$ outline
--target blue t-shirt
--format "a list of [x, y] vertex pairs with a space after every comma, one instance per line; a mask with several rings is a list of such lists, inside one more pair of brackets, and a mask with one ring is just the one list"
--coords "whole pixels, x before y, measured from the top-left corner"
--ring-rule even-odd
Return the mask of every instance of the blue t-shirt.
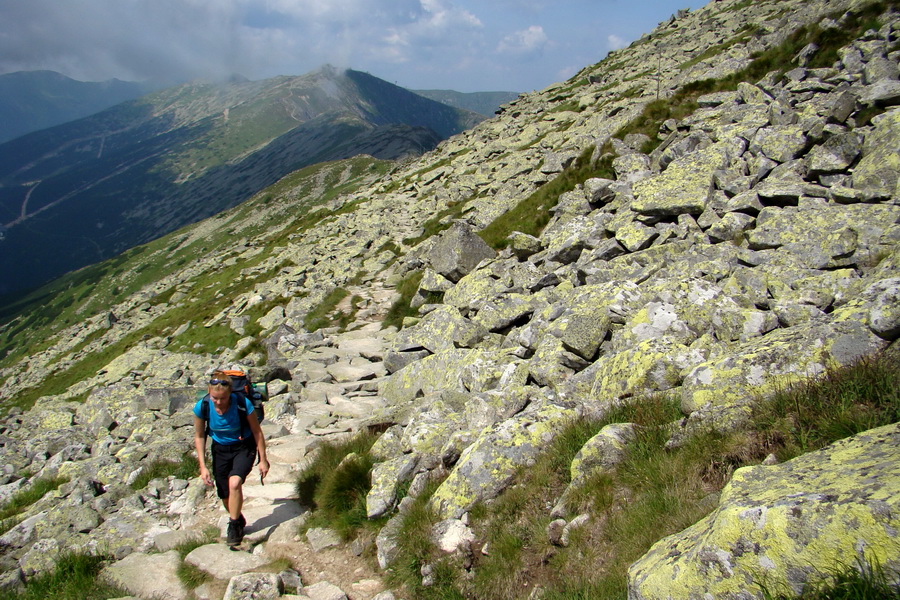
[[[209, 434], [217, 444], [229, 445], [241, 442], [241, 419], [239, 414], [237, 401], [239, 397], [232, 393], [230, 405], [227, 411], [221, 415], [217, 413], [208, 395], [205, 396], [195, 404], [194, 411], [195, 416], [202, 419], [202, 402], [209, 402]], [[253, 406], [249, 399], [244, 398], [248, 415], [254, 411]], [[252, 432], [246, 430], [243, 434], [245, 440], [252, 436]]]

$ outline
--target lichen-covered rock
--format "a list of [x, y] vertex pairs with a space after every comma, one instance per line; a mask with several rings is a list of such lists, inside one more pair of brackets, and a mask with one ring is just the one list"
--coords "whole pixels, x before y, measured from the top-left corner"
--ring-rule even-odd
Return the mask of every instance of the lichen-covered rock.
[[456, 282], [473, 269], [480, 262], [485, 259], [494, 257], [496, 253], [464, 223], [456, 222], [452, 227], [443, 233], [428, 255], [428, 259], [433, 269], [451, 281]]
[[781, 125], [760, 129], [754, 138], [749, 148], [751, 152], [758, 152], [770, 159], [780, 163], [786, 162], [799, 156], [805, 149], [809, 143], [804, 128], [799, 125]]
[[777, 388], [805, 378], [819, 376], [828, 368], [848, 365], [864, 357], [872, 356], [887, 344], [868, 329], [866, 325], [857, 321], [845, 321], [832, 324], [807, 323], [789, 329], [777, 330], [766, 336], [748, 341], [731, 350], [728, 356], [713, 359], [693, 368], [684, 380], [682, 388], [682, 410], [687, 414], [696, 410], [714, 408], [720, 410], [750, 403], [754, 397], [764, 396]]
[[859, 248], [875, 248], [880, 244], [882, 236], [900, 217], [900, 207], [883, 205], [854, 204], [849, 206], [822, 205], [779, 208], [767, 207], [758, 215], [756, 228], [748, 232], [747, 238], [752, 249], [758, 250], [782, 247], [792, 255], [800, 259], [805, 266], [814, 269], [821, 269], [847, 266], [854, 263], [851, 257]]
[[525, 412], [482, 432], [478, 439], [465, 451], [449, 476], [436, 490], [430, 501], [430, 505], [442, 519], [459, 518], [478, 502], [496, 497], [508, 484], [518, 467], [533, 459], [560, 433], [561, 427], [566, 421], [575, 417], [575, 411], [548, 403], [537, 409]]
[[594, 436], [585, 443], [575, 456], [570, 466], [570, 486], [578, 486], [584, 483], [589, 477], [600, 472], [609, 472], [623, 460], [629, 442], [633, 441], [635, 434], [635, 425], [630, 423], [618, 423], [605, 426]]
[[853, 171], [853, 187], [873, 192], [885, 197], [890, 197], [896, 193], [900, 168], [900, 154], [896, 151], [900, 144], [900, 110], [896, 108], [872, 120], [875, 125], [875, 129], [867, 134], [863, 146], [863, 156], [859, 163]]
[[592, 404], [606, 405], [614, 400], [638, 394], [669, 390], [679, 385], [684, 369], [705, 360], [706, 356], [702, 351], [695, 351], [668, 336], [644, 341], [632, 347], [599, 359], [583, 371], [569, 379], [564, 386], [567, 396]]
[[535, 309], [538, 304], [538, 300], [534, 295], [516, 294], [503, 294], [479, 307], [478, 313], [471, 319], [473, 323], [489, 331], [500, 331], [529, 316]]
[[275, 600], [280, 597], [284, 591], [284, 586], [280, 577], [274, 573], [247, 573], [230, 578], [223, 600]]
[[761, 583], [765, 582], [770, 591], [800, 596], [807, 585], [831, 570], [876, 562], [888, 572], [896, 572], [900, 564], [900, 425], [889, 425], [845, 439], [826, 448], [775, 466], [757, 466], [738, 469], [722, 493], [717, 510], [688, 529], [658, 541], [649, 552], [628, 569], [629, 598], [636, 600], [672, 600], [707, 597], [728, 600], [745, 600], [762, 597]]
[[505, 372], [506, 366], [516, 358], [505, 354], [479, 350], [453, 349], [443, 351], [408, 365], [395, 373], [383, 382], [379, 389], [380, 393], [389, 404], [403, 404], [421, 395], [427, 395], [444, 390], [463, 390], [461, 379], [465, 375], [468, 381], [480, 388], [469, 391], [485, 391], [497, 385]]
[[416, 455], [410, 454], [377, 464], [373, 467], [371, 477], [371, 488], [366, 497], [367, 518], [371, 519], [378, 518], [392, 509], [396, 501], [396, 494], [399, 485], [411, 479], [418, 462]]
[[723, 167], [727, 160], [727, 145], [717, 144], [673, 161], [665, 171], [659, 175], [644, 179], [633, 185], [635, 198], [631, 208], [640, 214], [657, 215], [701, 214], [706, 207], [712, 183], [712, 173]]
[[417, 324], [403, 330], [397, 335], [395, 342], [397, 349], [403, 351], [424, 348], [433, 353], [458, 347], [472, 347], [487, 334], [487, 329], [480, 325], [462, 316], [457, 309], [450, 306], [443, 306], [429, 313]]

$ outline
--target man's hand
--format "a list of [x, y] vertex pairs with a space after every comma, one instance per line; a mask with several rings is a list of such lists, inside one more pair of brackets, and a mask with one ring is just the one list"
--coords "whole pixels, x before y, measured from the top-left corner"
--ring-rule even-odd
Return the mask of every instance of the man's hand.
[[258, 465], [260, 475], [261, 483], [268, 473], [270, 468], [269, 462], [265, 459], [261, 459]]
[[208, 486], [213, 486], [213, 481], [207, 468], [202, 466], [200, 469], [200, 477], [204, 484]]

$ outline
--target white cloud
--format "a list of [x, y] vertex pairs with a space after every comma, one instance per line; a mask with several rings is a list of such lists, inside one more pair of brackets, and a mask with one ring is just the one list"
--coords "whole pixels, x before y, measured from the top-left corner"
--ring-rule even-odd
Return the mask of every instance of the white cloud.
[[533, 54], [539, 52], [548, 44], [549, 40], [542, 27], [538, 25], [532, 25], [526, 29], [515, 32], [503, 38], [497, 46], [497, 51], [502, 54], [521, 56]]
[[612, 50], [617, 50], [625, 47], [629, 44], [623, 38], [614, 34], [612, 34], [607, 37], [607, 43], [611, 51]]

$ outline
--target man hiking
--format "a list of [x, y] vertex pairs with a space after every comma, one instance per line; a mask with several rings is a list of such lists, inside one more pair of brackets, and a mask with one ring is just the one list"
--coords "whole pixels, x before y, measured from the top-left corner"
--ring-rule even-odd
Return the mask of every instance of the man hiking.
[[[231, 547], [240, 544], [243, 538], [246, 521], [242, 514], [243, 496], [242, 487], [253, 466], [258, 453], [261, 480], [265, 478], [269, 470], [264, 436], [251, 401], [246, 396], [232, 392], [232, 378], [222, 371], [215, 371], [208, 382], [208, 393], [194, 406], [195, 444], [199, 465], [200, 477], [207, 486], [215, 483], [217, 493], [229, 515], [226, 543]], [[212, 438], [212, 477], [206, 465], [205, 456], [207, 431]]]

